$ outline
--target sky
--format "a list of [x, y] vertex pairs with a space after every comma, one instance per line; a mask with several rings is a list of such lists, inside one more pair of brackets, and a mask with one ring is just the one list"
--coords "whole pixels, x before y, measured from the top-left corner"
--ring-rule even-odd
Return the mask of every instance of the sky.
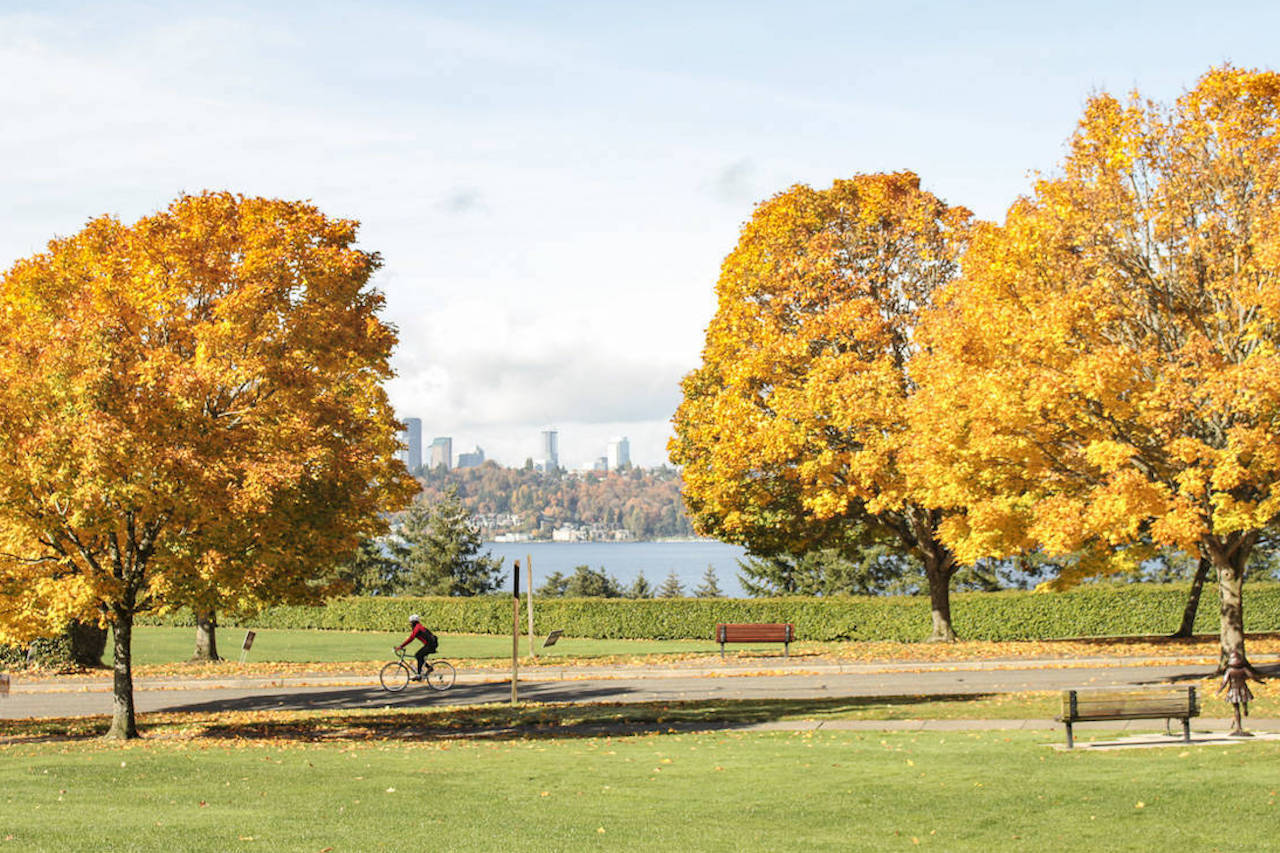
[[939, 197], [997, 221], [1038, 172], [1052, 173], [1089, 95], [1104, 91], [1172, 100], [1213, 65], [1276, 68], [1280, 5], [1260, 2], [782, 2], [308, 2], [304, 3], [0, 2], [0, 270], [106, 212], [129, 222], [165, 207], [179, 194], [208, 189], [312, 201], [331, 216], [360, 220], [360, 245], [384, 258], [374, 283], [386, 296], [385, 316], [401, 334], [388, 393], [400, 416], [422, 418], [424, 437], [451, 436], [455, 453], [480, 445], [488, 457], [513, 466], [540, 455], [540, 430], [558, 428], [561, 464], [572, 469], [603, 455], [611, 437], [628, 435], [636, 465], [663, 464], [681, 377], [698, 365], [719, 267], [757, 203], [799, 182], [819, 187], [858, 173], [911, 169]]

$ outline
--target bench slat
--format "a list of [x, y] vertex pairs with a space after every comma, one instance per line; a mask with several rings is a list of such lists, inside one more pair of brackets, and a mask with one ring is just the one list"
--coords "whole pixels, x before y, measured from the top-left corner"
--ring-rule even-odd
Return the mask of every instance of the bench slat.
[[1190, 718], [1200, 713], [1198, 692], [1194, 686], [1182, 687], [1145, 688], [1121, 690], [1096, 689], [1066, 690], [1062, 692], [1062, 713], [1059, 719], [1065, 724], [1068, 749], [1074, 746], [1072, 728], [1074, 723], [1113, 720], [1146, 719], [1179, 719], [1182, 723], [1184, 741], [1190, 741]]
[[1086, 690], [1064, 691], [1062, 698], [1062, 719], [1150, 718], [1194, 716], [1199, 714], [1199, 705], [1194, 688], [1176, 688], [1154, 689], [1147, 688], [1131, 691], [1099, 690]]
[[786, 654], [790, 644], [795, 638], [794, 625], [790, 623], [717, 623], [714, 638], [721, 646], [723, 656], [725, 643], [743, 643], [776, 642], [784, 644], [784, 654]]

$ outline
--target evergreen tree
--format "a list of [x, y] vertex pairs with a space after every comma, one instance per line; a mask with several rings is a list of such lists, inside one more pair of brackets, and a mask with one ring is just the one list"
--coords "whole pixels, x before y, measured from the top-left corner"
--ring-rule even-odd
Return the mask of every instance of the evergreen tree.
[[674, 569], [672, 569], [657, 591], [657, 598], [676, 598], [684, 596], [684, 586], [680, 581]]
[[603, 569], [596, 571], [585, 565], [575, 567], [574, 572], [567, 580], [565, 593], [566, 597], [592, 597], [617, 598], [622, 596], [622, 590], [616, 578], [605, 574]]
[[655, 593], [654, 589], [645, 577], [643, 571], [640, 571], [635, 580], [626, 591], [625, 597], [632, 599], [649, 599], [653, 598]]
[[335, 573], [338, 579], [349, 584], [351, 595], [389, 596], [399, 593], [405, 585], [407, 549], [404, 544], [393, 539], [363, 539], [354, 557], [347, 563], [337, 568]]
[[569, 578], [565, 576], [559, 571], [553, 571], [546, 578], [542, 586], [535, 591], [538, 596], [552, 598], [560, 598], [566, 596], [569, 583]]
[[723, 592], [719, 586], [714, 566], [709, 564], [703, 576], [701, 585], [695, 588], [694, 595], [699, 598], [717, 598], [724, 597]]
[[471, 524], [470, 515], [452, 488], [441, 500], [430, 506], [418, 502], [410, 509], [397, 531], [404, 544], [406, 577], [403, 591], [407, 594], [465, 596], [485, 594], [498, 588], [502, 574], [501, 559], [493, 557], [489, 552], [481, 553], [482, 539], [479, 530]]
[[741, 572], [739, 580], [747, 594], [753, 597], [784, 595], [802, 595], [825, 596], [844, 594], [862, 595], [913, 594], [927, 589], [922, 567], [912, 556], [878, 543], [865, 546], [851, 554], [832, 548], [809, 551], [797, 556], [784, 553], [760, 556], [750, 556], [738, 562]]

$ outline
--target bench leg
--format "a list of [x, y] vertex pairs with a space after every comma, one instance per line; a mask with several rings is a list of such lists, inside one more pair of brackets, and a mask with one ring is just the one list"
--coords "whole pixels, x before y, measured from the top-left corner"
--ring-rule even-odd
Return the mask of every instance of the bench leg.
[[723, 661], [725, 658], [725, 643], [721, 642], [723, 643], [720, 643], [722, 659]]
[[1073, 738], [1072, 722], [1065, 722], [1066, 734], [1066, 745], [1068, 749], [1073, 749], [1074, 745]]
[[790, 658], [789, 657], [789, 643], [784, 643], [784, 657]]
[[1183, 718], [1182, 722], [1183, 730], [1183, 741], [1190, 743], [1191, 740], [1190, 733], [1189, 717], [1187, 718]]

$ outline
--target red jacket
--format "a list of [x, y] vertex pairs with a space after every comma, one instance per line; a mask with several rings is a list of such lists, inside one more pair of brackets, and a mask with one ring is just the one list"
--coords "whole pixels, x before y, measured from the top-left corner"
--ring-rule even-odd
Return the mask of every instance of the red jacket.
[[403, 648], [416, 638], [423, 643], [427, 645], [429, 633], [425, 626], [420, 622], [414, 624], [413, 628], [408, 638], [396, 648]]

